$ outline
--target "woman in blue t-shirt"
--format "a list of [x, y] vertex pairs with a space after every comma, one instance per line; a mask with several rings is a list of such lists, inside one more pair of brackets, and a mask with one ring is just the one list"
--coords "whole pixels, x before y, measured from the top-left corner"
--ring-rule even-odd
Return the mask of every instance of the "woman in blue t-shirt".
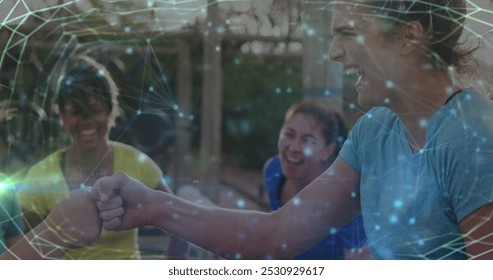
[[[275, 211], [291, 199], [300, 191], [329, 167], [338, 155], [343, 143], [347, 137], [347, 130], [343, 121], [338, 115], [322, 104], [311, 102], [294, 103], [287, 111], [284, 123], [281, 129], [278, 144], [279, 154], [269, 159], [264, 166], [264, 184], [269, 200], [271, 210]], [[312, 247], [295, 257], [295, 259], [327, 259], [368, 258], [370, 255], [368, 250], [363, 249], [366, 241], [361, 215], [358, 215], [355, 219], [337, 231], [333, 233]]]

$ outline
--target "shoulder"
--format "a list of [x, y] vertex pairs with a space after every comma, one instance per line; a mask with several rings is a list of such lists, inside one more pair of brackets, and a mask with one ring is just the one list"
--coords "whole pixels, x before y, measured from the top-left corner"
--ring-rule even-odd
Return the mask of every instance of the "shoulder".
[[150, 157], [146, 154], [132, 146], [122, 143], [118, 142], [114, 142], [112, 143], [113, 147], [113, 150], [115, 155], [115, 159], [120, 160], [124, 160], [129, 161], [126, 163], [128, 163], [132, 162], [127, 160], [131, 158], [140, 163], [148, 162], [149, 163], [154, 163]]
[[64, 150], [65, 149], [61, 149], [54, 152], [30, 167], [26, 175], [27, 176], [30, 174], [41, 172], [45, 173], [48, 172], [53, 172], [59, 168], [61, 155]]
[[147, 155], [133, 147], [119, 142], [113, 142], [114, 162], [115, 172], [120, 171], [125, 172], [131, 176], [141, 181], [146, 185], [152, 187], [156, 186], [162, 178], [162, 172], [158, 165]]
[[351, 130], [348, 138], [344, 145], [349, 144], [356, 142], [360, 142], [373, 141], [377, 139], [382, 139], [382, 136], [386, 135], [390, 133], [395, 129], [398, 122], [398, 118], [396, 114], [388, 108], [382, 107], [374, 107], [369, 111], [358, 119], [358, 120]]
[[129, 154], [133, 155], [137, 155], [141, 153], [143, 153], [133, 147], [129, 145], [119, 142], [112, 142], [111, 144], [113, 147], [114, 153]]
[[493, 102], [486, 97], [480, 94], [473, 89], [466, 89], [465, 91], [452, 99], [443, 109], [437, 119], [437, 126], [444, 128], [442, 133], [448, 137], [462, 138], [467, 137], [479, 138], [484, 137], [489, 138], [493, 137], [493, 113]]
[[385, 107], [374, 107], [358, 119], [358, 120], [352, 129], [357, 128], [372, 126], [377, 127], [386, 127], [393, 123], [397, 120], [397, 116], [394, 112], [389, 109]]
[[264, 184], [267, 189], [277, 188], [279, 182], [283, 175], [281, 166], [280, 157], [276, 155], [267, 160], [264, 166], [263, 170]]

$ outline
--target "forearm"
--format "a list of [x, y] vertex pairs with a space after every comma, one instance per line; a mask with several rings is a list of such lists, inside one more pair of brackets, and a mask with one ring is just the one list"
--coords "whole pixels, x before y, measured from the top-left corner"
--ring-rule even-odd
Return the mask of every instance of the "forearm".
[[259, 259], [268, 258], [286, 258], [281, 246], [277, 246], [272, 237], [277, 235], [273, 218], [271, 214], [254, 211], [244, 211], [202, 206], [162, 193], [156, 193], [152, 196], [149, 211], [153, 225], [218, 255], [225, 258]]
[[59, 235], [53, 230], [48, 227], [45, 223], [42, 223], [21, 238], [5, 252], [0, 257], [1, 260], [28, 259], [57, 259], [62, 257], [65, 253], [65, 249]]

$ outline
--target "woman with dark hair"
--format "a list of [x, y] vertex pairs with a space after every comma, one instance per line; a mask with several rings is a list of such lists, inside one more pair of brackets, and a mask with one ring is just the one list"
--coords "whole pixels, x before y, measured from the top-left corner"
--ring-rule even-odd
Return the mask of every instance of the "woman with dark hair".
[[[347, 136], [347, 130], [345, 124], [338, 114], [334, 112], [322, 103], [317, 103], [313, 101], [306, 101], [291, 105], [287, 110], [283, 126], [280, 131], [278, 143], [278, 154], [268, 160], [264, 166], [264, 186], [269, 199], [270, 209], [274, 211], [280, 208], [325, 171], [333, 162], [337, 156]], [[329, 235], [329, 236], [293, 259], [333, 259], [358, 258], [368, 258], [368, 252], [363, 253], [366, 241], [361, 214], [345, 226]]]
[[[154, 193], [124, 174], [116, 174], [98, 181], [92, 191], [93, 198], [105, 200], [115, 195], [115, 189], [124, 202], [121, 206], [124, 215], [106, 215], [104, 224], [107, 229], [120, 230], [147, 224], [152, 224], [223, 256], [231, 258], [292, 258], [345, 224], [358, 215], [358, 211], [350, 211], [360, 201], [365, 231], [373, 257], [382, 259], [493, 259], [493, 178], [491, 168], [493, 164], [493, 103], [472, 88], [463, 88], [455, 82], [453, 72], [461, 71], [472, 51], [463, 49], [459, 42], [466, 17], [466, 4], [464, 0], [392, 0], [384, 1], [362, 0], [333, 1], [332, 26], [333, 41], [329, 54], [331, 59], [342, 64], [347, 72], [359, 75], [355, 84], [359, 105], [373, 108], [361, 117], [352, 129], [339, 155], [328, 169], [282, 207], [271, 213], [200, 207], [174, 198], [166, 194]], [[140, 207], [132, 206], [137, 200]]]
[[[58, 150], [30, 168], [18, 193], [19, 199], [29, 227], [33, 228], [50, 213], [56, 202], [70, 191], [92, 185], [98, 179], [120, 171], [136, 177], [151, 189], [170, 192], [159, 167], [145, 154], [130, 146], [109, 140], [108, 135], [118, 113], [118, 88], [105, 67], [89, 57], [81, 56], [68, 63], [66, 68], [56, 86], [56, 102], [58, 113], [64, 129], [70, 140], [70, 146]], [[104, 231], [99, 241], [91, 246], [83, 247], [68, 251], [64, 257], [68, 259], [136, 259], [140, 257], [137, 241], [137, 229], [128, 232], [114, 233]]]

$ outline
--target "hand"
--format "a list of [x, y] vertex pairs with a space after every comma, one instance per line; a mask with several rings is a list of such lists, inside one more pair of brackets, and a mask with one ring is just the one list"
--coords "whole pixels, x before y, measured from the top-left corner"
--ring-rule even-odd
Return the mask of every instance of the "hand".
[[[91, 198], [88, 189], [78, 189], [68, 193], [68, 195], [59, 201], [52, 210], [43, 223], [46, 230], [52, 234], [52, 241], [57, 245], [67, 248], [72, 248], [91, 244], [99, 238], [101, 233], [101, 221], [99, 217], [99, 212], [94, 202]], [[46, 232], [41, 234], [46, 234]]]
[[108, 177], [104, 177], [95, 182], [92, 189], [91, 194], [92, 199], [97, 200], [96, 205], [100, 212], [100, 217], [103, 222], [103, 227], [108, 230], [120, 231], [152, 224], [152, 216], [149, 214], [148, 205], [154, 191], [148, 188], [140, 182], [125, 174], [120, 172]]

